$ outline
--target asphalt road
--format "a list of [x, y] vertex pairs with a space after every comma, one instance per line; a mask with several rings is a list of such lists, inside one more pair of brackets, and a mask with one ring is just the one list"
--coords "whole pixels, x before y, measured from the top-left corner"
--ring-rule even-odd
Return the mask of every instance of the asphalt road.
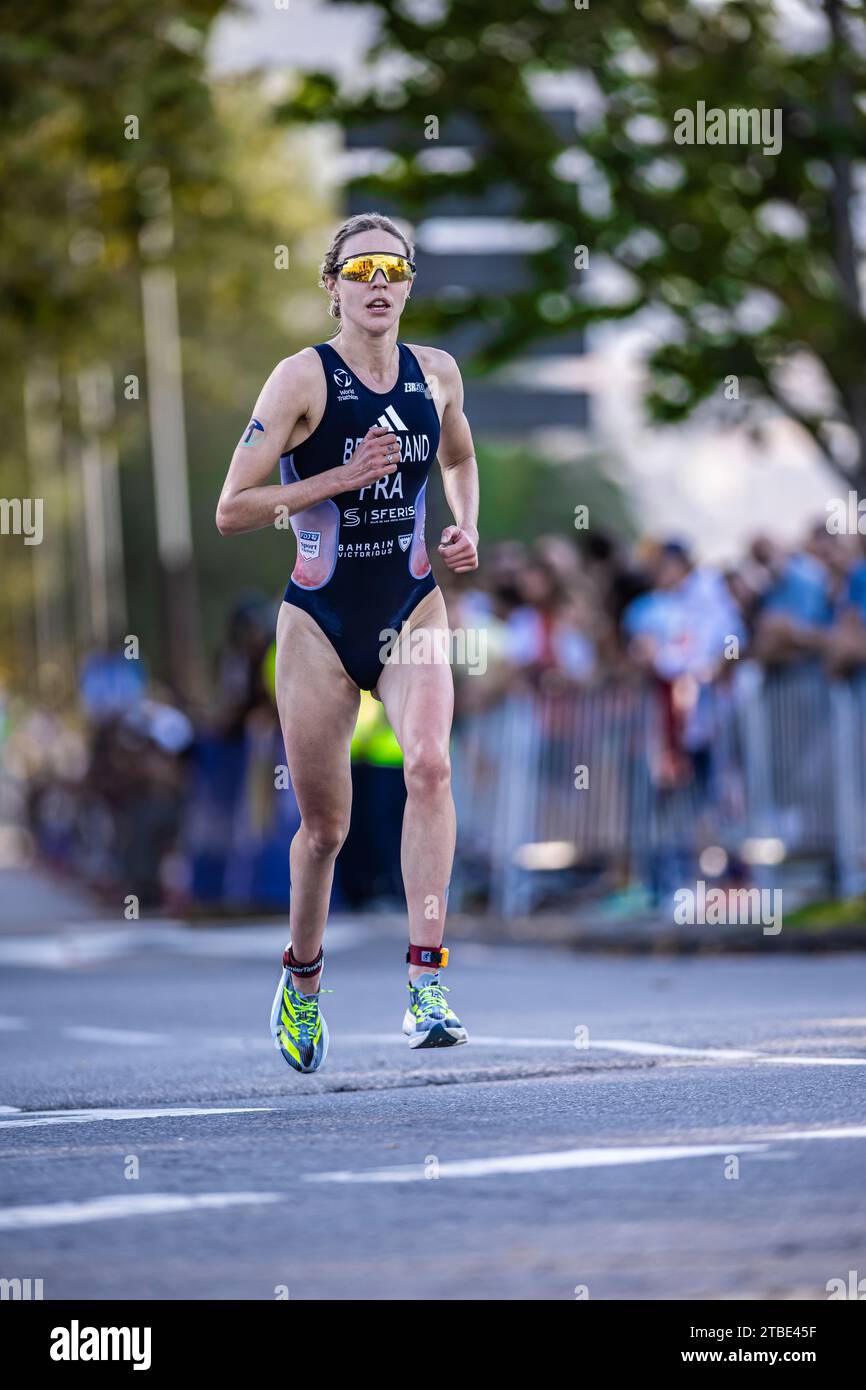
[[374, 923], [331, 927], [325, 1007], [333, 1041], [325, 1069], [308, 1079], [292, 1073], [272, 1046], [267, 1025], [285, 932], [278, 928], [90, 927], [83, 922], [51, 938], [32, 932], [0, 939], [0, 1278], [42, 1278], [45, 1298], [295, 1299], [826, 1299], [828, 1280], [866, 1277], [866, 959], [860, 956], [687, 958], [587, 957], [549, 946], [534, 950], [457, 944], [448, 972], [452, 1001], [471, 1033], [467, 1047], [412, 1054], [400, 1032], [405, 996], [402, 936]]

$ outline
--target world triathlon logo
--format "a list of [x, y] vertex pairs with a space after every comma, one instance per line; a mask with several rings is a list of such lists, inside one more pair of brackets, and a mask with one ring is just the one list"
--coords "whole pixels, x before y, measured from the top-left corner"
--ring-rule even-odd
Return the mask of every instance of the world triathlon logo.
[[343, 388], [347, 388], [352, 385], [352, 379], [347, 370], [339, 369], [333, 372], [333, 377], [337, 385]]
[[242, 438], [241, 443], [246, 446], [250, 446], [257, 442], [257, 434], [265, 432], [263, 424], [253, 417], [250, 422]]

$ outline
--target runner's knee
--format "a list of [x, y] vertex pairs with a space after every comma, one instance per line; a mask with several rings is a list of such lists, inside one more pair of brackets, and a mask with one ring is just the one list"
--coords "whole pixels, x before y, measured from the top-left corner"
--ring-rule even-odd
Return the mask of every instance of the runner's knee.
[[408, 793], [420, 796], [432, 796], [448, 787], [450, 783], [450, 761], [447, 749], [430, 743], [419, 742], [404, 749], [404, 774]]
[[308, 850], [313, 856], [320, 859], [335, 857], [345, 841], [348, 831], [348, 820], [338, 816], [317, 816], [312, 818], [305, 818], [302, 826]]

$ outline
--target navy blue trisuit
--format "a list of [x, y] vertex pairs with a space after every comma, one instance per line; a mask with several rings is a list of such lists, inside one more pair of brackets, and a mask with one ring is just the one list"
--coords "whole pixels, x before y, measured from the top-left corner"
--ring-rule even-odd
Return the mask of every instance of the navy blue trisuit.
[[374, 424], [390, 428], [401, 441], [401, 458], [396, 471], [365, 486], [323, 501], [290, 517], [297, 541], [297, 560], [284, 596], [286, 602], [307, 612], [330, 640], [351, 680], [362, 690], [374, 690], [384, 665], [380, 657], [384, 631], [397, 632], [421, 600], [436, 587], [424, 540], [425, 488], [441, 435], [438, 413], [417, 358], [404, 343], [398, 343], [400, 367], [396, 384], [390, 392], [373, 392], [356, 377], [329, 343], [315, 345], [325, 373], [328, 394], [322, 419], [307, 439], [279, 459], [282, 483], [301, 481], [346, 463]]

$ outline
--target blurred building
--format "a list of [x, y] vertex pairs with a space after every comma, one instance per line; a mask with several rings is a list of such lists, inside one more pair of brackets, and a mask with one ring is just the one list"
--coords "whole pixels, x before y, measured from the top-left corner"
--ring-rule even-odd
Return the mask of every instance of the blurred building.
[[[546, 248], [547, 230], [542, 223], [521, 222], [508, 187], [476, 198], [448, 197], [432, 201], [415, 227], [418, 275], [414, 297], [458, 300], [470, 289], [511, 292], [527, 283], [527, 255]], [[364, 53], [375, 32], [375, 11], [321, 3], [317, 0], [292, 0], [290, 44], [284, 11], [275, 11], [272, 0], [255, 0], [246, 13], [226, 17], [216, 25], [211, 48], [211, 66], [217, 76], [260, 67], [278, 74], [289, 69], [326, 69], [355, 84], [371, 77], [359, 72], [358, 55]], [[539, 444], [550, 442], [558, 453], [574, 453], [589, 425], [589, 395], [579, 386], [584, 345], [581, 335], [562, 335], [530, 347], [525, 355], [485, 380], [465, 380], [467, 411], [475, 435], [540, 435]], [[346, 216], [369, 209], [369, 196], [345, 187], [351, 179], [387, 165], [397, 138], [406, 149], [407, 131], [396, 118], [334, 134], [332, 177]], [[468, 115], [458, 114], [442, 121], [436, 141], [427, 141], [421, 129], [414, 144], [441, 168], [461, 168], [480, 148], [484, 132]], [[567, 83], [538, 84], [538, 103], [553, 124], [567, 136], [575, 129], [577, 88]], [[465, 362], [481, 342], [483, 327], [462, 326], [436, 343]], [[400, 220], [406, 209], [379, 196], [375, 208]]]
[[[542, 223], [518, 222], [512, 190], [505, 186], [476, 198], [449, 196], [431, 202], [416, 230], [417, 284], [413, 298], [459, 301], [471, 290], [508, 293], [529, 287], [527, 254], [546, 248], [548, 231]], [[466, 409], [476, 435], [567, 434], [583, 435], [588, 423], [588, 397], [574, 388], [567, 367], [584, 352], [582, 334], [560, 335], [533, 346], [502, 371], [482, 380], [466, 379]], [[423, 130], [409, 147], [426, 153], [441, 168], [462, 168], [480, 152], [485, 136], [475, 121], [465, 115], [443, 121], [436, 144], [425, 140]], [[391, 148], [399, 133], [395, 122], [385, 121], [346, 131], [344, 170], [348, 179], [389, 160]], [[436, 343], [464, 361], [483, 343], [484, 325], [462, 325]], [[558, 107], [545, 113], [566, 135], [574, 129], [575, 109]], [[367, 210], [367, 195], [349, 189], [346, 198], [347, 215]], [[378, 210], [400, 219], [402, 207], [379, 198]], [[406, 130], [399, 130], [402, 150], [406, 150]]]
[[[628, 492], [643, 530], [660, 536], [673, 532], [687, 536], [703, 558], [728, 564], [756, 531], [781, 529], [785, 541], [793, 541], [839, 487], [814, 444], [787, 417], [768, 406], [759, 439], [745, 426], [732, 428], [699, 418], [669, 429], [649, 424], [641, 400], [644, 377], [642, 358], [666, 330], [657, 312], [648, 309], [627, 322], [614, 321], [593, 328], [586, 341], [560, 339], [552, 351], [541, 347], [504, 370], [499, 381], [467, 382], [470, 419], [476, 432], [544, 432], [551, 455], [573, 455], [573, 437], [592, 427], [592, 446], [607, 459]], [[210, 63], [216, 77], [258, 68], [271, 73], [276, 87], [292, 69], [326, 69], [357, 87], [389, 79], [386, 60], [374, 72], [360, 61], [376, 32], [376, 8], [308, 0], [291, 0], [290, 10], [276, 9], [273, 0], [246, 0], [245, 9], [219, 19], [211, 40]], [[512, 285], [520, 274], [521, 240], [541, 234], [537, 228], [508, 224], [512, 208], [485, 197], [484, 227], [469, 204], [433, 207], [417, 229], [419, 272], [418, 294], [456, 292], [465, 282]], [[575, 111], [590, 112], [594, 98], [577, 73], [551, 73], [537, 86], [536, 99], [555, 121], [573, 121]], [[333, 177], [338, 187], [363, 161], [387, 158], [387, 128], [352, 131], [346, 140], [333, 130]], [[782, 41], [809, 52], [808, 29], [818, 22], [800, 5], [779, 6]], [[471, 131], [456, 122], [448, 131], [444, 121], [436, 157], [457, 157], [471, 141]], [[598, 256], [587, 273], [592, 284], [601, 284], [612, 271]], [[463, 361], [471, 342], [462, 334], [447, 344]], [[491, 258], [479, 254], [479, 238], [501, 237]], [[348, 210], [357, 211], [364, 201], [350, 196]]]

